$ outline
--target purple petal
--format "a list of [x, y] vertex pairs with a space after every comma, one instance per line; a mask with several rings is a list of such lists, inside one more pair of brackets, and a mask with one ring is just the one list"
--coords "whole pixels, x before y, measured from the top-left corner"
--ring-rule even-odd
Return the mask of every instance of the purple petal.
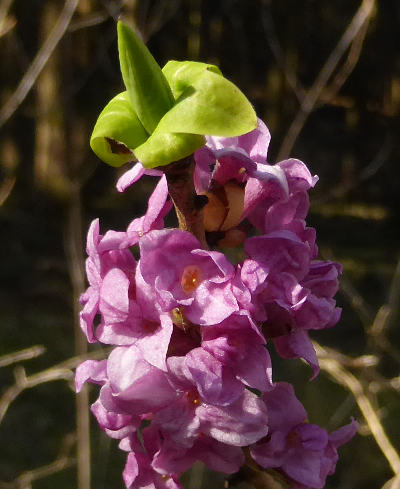
[[201, 431], [206, 434], [219, 441], [226, 444], [236, 446], [246, 446], [254, 443], [267, 434], [268, 430], [268, 419], [266, 406], [262, 400], [245, 389], [243, 396], [238, 399], [235, 403], [225, 407], [220, 407], [203, 404], [198, 407], [196, 412], [201, 420]]
[[128, 347], [117, 347], [111, 353], [107, 363], [107, 371], [113, 395], [114, 401], [131, 414], [144, 414], [161, 408], [169, 403], [176, 398], [176, 393], [171, 387], [164, 372], [151, 365], [143, 359], [141, 352], [135, 345]]
[[194, 183], [196, 192], [198, 195], [203, 194], [209, 189], [211, 182], [211, 165], [215, 164], [215, 157], [213, 152], [205, 146], [201, 148], [194, 153], [194, 157], [196, 162], [194, 173]]
[[127, 489], [131, 489], [133, 484], [139, 473], [139, 468], [137, 460], [135, 454], [132, 452], [128, 454], [126, 464], [123, 473], [123, 478], [125, 485]]
[[307, 414], [303, 406], [297, 398], [292, 385], [284, 382], [275, 383], [275, 388], [271, 391], [267, 392], [262, 396], [268, 410], [269, 420], [269, 425], [272, 432], [279, 431], [279, 432], [288, 433], [292, 428], [306, 420]]
[[357, 432], [359, 426], [357, 422], [352, 418], [350, 423], [329, 434], [329, 440], [334, 446], [336, 448], [344, 444], [349, 442]]
[[195, 383], [198, 391], [204, 401], [211, 404], [223, 406], [231, 404], [239, 398], [243, 392], [244, 387], [241, 382], [237, 380], [231, 370], [225, 367], [209, 353], [202, 348], [196, 348], [186, 355], [186, 364]]
[[190, 448], [199, 434], [200, 426], [200, 421], [195, 411], [195, 406], [187, 400], [186, 394], [177, 400], [171, 403], [156, 413], [153, 419], [153, 422], [161, 432], [163, 436], [169, 439], [180, 448]]
[[153, 170], [145, 169], [139, 161], [138, 163], [134, 164], [132, 168], [124, 173], [118, 180], [116, 185], [118, 192], [123, 192], [130, 186], [141, 178], [144, 174], [148, 175], [157, 176], [161, 176], [162, 172], [158, 170]]
[[304, 449], [308, 450], [317, 451], [323, 451], [328, 443], [328, 434], [325, 430], [318, 426], [313, 424], [307, 423], [303, 423], [296, 427], [294, 431], [300, 436], [301, 440], [301, 445]]
[[253, 161], [258, 163], [262, 163], [266, 162], [267, 158], [268, 149], [271, 138], [270, 132], [264, 122], [260, 119], [258, 119], [258, 127], [252, 131], [248, 133], [238, 137], [238, 146], [244, 149]]
[[196, 459], [200, 460], [211, 470], [227, 474], [231, 474], [237, 472], [244, 463], [245, 459], [243, 452], [241, 448], [224, 444], [210, 438], [201, 435], [190, 451], [196, 456]]
[[195, 299], [191, 305], [185, 309], [186, 317], [195, 324], [208, 325], [219, 324], [228, 317], [239, 310], [239, 308], [230, 284], [215, 284], [211, 282], [205, 281], [195, 290]]
[[97, 247], [100, 239], [99, 228], [99, 219], [95, 219], [90, 225], [88, 232], [87, 239], [86, 249], [87, 253], [89, 256], [96, 255], [97, 253]]
[[96, 418], [99, 425], [102, 430], [106, 431], [107, 435], [112, 438], [119, 439], [123, 438], [134, 432], [138, 429], [142, 422], [140, 418], [135, 418], [129, 415], [115, 413], [107, 411], [99, 399], [91, 407], [91, 411]]
[[99, 309], [106, 323], [120, 323], [126, 321], [129, 311], [129, 292], [130, 282], [125, 273], [118, 268], [112, 268], [105, 276], [102, 283], [100, 293], [100, 300]]
[[106, 382], [107, 378], [106, 369], [106, 360], [99, 361], [93, 360], [86, 360], [77, 367], [75, 375], [75, 386], [76, 392], [80, 392], [85, 382], [96, 383], [102, 385]]
[[126, 232], [120, 232], [109, 230], [101, 239], [98, 246], [98, 252], [103, 253], [107, 251], [115, 250], [121, 248], [126, 239]]
[[89, 343], [93, 343], [97, 341], [97, 340], [94, 334], [93, 326], [93, 322], [96, 315], [98, 311], [99, 299], [99, 293], [90, 286], [82, 298], [84, 302], [84, 307], [80, 314], [80, 326], [87, 338]]
[[275, 346], [279, 354], [284, 358], [304, 358], [308, 364], [313, 368], [313, 375], [311, 379], [314, 379], [318, 374], [320, 369], [317, 357], [313, 346], [306, 331], [299, 330], [301, 331], [296, 331], [286, 336], [282, 336], [274, 339]]
[[250, 453], [253, 459], [262, 467], [266, 469], [273, 468], [280, 468], [284, 462], [287, 450], [286, 439], [286, 434], [279, 431], [277, 431], [268, 436], [268, 441], [266, 442], [261, 441], [250, 448]]
[[284, 160], [276, 164], [285, 172], [289, 187], [290, 193], [294, 193], [298, 191], [308, 191], [310, 188], [314, 187], [318, 180], [318, 176], [312, 176], [310, 172], [304, 163], [299, 160], [291, 158], [293, 159]]
[[318, 452], [314, 452], [309, 450], [295, 450], [289, 454], [282, 466], [282, 470], [291, 478], [309, 488], [322, 489], [326, 480], [321, 478], [321, 465], [322, 454]]
[[266, 235], [253, 237], [246, 240], [245, 245], [245, 250], [248, 256], [266, 268], [269, 273], [280, 273], [287, 272], [299, 279], [303, 279], [308, 270], [310, 261], [310, 250], [296, 235], [288, 231], [276, 231]]
[[161, 316], [161, 325], [151, 334], [145, 335], [135, 343], [141, 351], [144, 359], [152, 365], [162, 370], [167, 371], [166, 363], [166, 357], [173, 329], [173, 325], [170, 316], [166, 314]]

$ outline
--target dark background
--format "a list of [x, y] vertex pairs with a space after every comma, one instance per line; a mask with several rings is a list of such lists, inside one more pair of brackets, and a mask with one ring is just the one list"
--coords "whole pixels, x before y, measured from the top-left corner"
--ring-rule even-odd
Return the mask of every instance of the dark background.
[[[35, 345], [43, 345], [47, 351], [23, 364], [29, 377], [85, 351], [85, 342], [76, 330], [77, 298], [83, 286], [84, 235], [92, 218], [100, 217], [103, 234], [108, 228], [121, 229], [143, 212], [155, 180], [145, 179], [120, 196], [114, 186], [120, 171], [100, 163], [87, 145], [96, 117], [109, 99], [122, 90], [117, 54], [115, 20], [120, 14], [140, 31], [160, 66], [170, 59], [190, 59], [215, 63], [246, 94], [272, 133], [269, 163], [290, 155], [304, 161], [321, 179], [312, 193], [309, 223], [317, 228], [321, 256], [341, 261], [345, 269], [338, 301], [343, 309], [342, 321], [334, 329], [313, 334], [315, 340], [334, 349], [333, 357], [354, 374], [396, 449], [400, 449], [399, 394], [400, 344], [398, 302], [400, 284], [399, 249], [399, 209], [400, 11], [399, 0], [377, 0], [365, 26], [353, 32], [352, 42], [320, 89], [297, 134], [289, 143], [285, 139], [305, 97], [316, 87], [314, 82], [362, 3], [358, 0], [140, 0], [136, 1], [80, 0], [67, 29], [38, 77], [32, 76], [33, 87], [8, 116], [4, 110], [31, 63], [69, 3], [55, 0], [0, 0], [0, 290], [0, 406], [15, 381], [17, 363], [1, 366], [2, 357]], [[76, 404], [70, 381], [61, 380], [25, 389], [14, 399], [0, 425], [0, 488], [89, 488], [77, 483], [74, 440]], [[343, 450], [336, 474], [327, 481], [328, 489], [379, 489], [394, 475], [347, 386], [337, 384], [323, 371], [315, 382], [307, 383], [311, 371], [299, 361], [282, 362], [275, 358], [275, 380], [292, 380], [309, 413], [310, 421], [334, 430], [355, 416], [361, 424], [360, 434]], [[121, 474], [125, 456], [92, 424], [92, 488], [122, 489]], [[187, 489], [223, 487], [223, 479], [203, 472], [201, 467], [187, 477]], [[30, 472], [34, 482], [29, 486], [18, 476], [61, 459], [68, 465], [47, 473]], [[347, 358], [364, 356], [357, 363]]]

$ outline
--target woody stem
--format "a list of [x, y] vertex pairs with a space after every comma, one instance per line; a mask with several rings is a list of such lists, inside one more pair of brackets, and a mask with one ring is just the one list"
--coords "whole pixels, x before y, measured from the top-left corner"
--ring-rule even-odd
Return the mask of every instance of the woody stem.
[[167, 179], [169, 192], [175, 208], [180, 229], [190, 232], [201, 242], [203, 248], [207, 249], [203, 220], [203, 208], [207, 201], [207, 197], [197, 195], [195, 191], [193, 178], [195, 163], [193, 155], [167, 165], [163, 169]]

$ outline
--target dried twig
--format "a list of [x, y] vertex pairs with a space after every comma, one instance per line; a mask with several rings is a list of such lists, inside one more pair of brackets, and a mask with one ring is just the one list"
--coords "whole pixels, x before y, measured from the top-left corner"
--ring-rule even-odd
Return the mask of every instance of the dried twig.
[[400, 364], [400, 351], [393, 346], [388, 339], [386, 333], [390, 324], [390, 322], [398, 306], [400, 291], [400, 259], [399, 259], [391, 282], [388, 299], [387, 303], [382, 305], [379, 309], [372, 324], [368, 330], [372, 345], [379, 348], [387, 353], [396, 361]]
[[14, 27], [16, 23], [16, 19], [12, 16], [8, 15], [8, 12], [11, 7], [13, 0], [2, 0], [0, 3], [0, 38], [6, 34]]
[[353, 180], [346, 183], [341, 182], [330, 190], [319, 197], [313, 199], [312, 204], [314, 206], [327, 202], [333, 199], [342, 198], [351, 190], [357, 187], [365, 181], [373, 177], [387, 161], [393, 149], [393, 143], [390, 136], [386, 136], [385, 140], [375, 156], [373, 158], [364, 168], [360, 169], [359, 174]]
[[2, 26], [5, 19], [12, 4], [13, 0], [1, 0], [0, 3], [0, 31], [2, 30]]
[[[77, 185], [74, 189], [68, 204], [68, 218], [66, 223], [65, 234], [66, 238], [65, 245], [65, 249], [68, 261], [69, 273], [73, 291], [72, 295], [74, 315], [75, 350], [78, 355], [85, 355], [87, 351], [87, 344], [86, 339], [82, 333], [79, 323], [79, 310], [80, 306], [78, 300], [83, 291], [85, 286], [84, 263], [83, 251], [84, 247], [84, 242], [82, 234], [82, 214], [80, 189]], [[91, 480], [90, 461], [90, 428], [88, 391], [86, 387], [76, 397], [77, 448], [78, 489], [90, 489]]]
[[400, 471], [396, 476], [387, 481], [382, 488], [383, 489], [400, 489]]
[[284, 53], [276, 34], [272, 17], [270, 10], [270, 3], [266, 4], [266, 1], [264, 0], [262, 4], [261, 17], [263, 28], [265, 32], [268, 45], [278, 65], [285, 77], [287, 83], [294, 93], [299, 103], [301, 104], [305, 97], [306, 93], [304, 89], [297, 78], [290, 65], [286, 62]]
[[4, 482], [0, 482], [0, 489], [32, 489], [32, 483], [38, 480], [57, 473], [76, 464], [74, 457], [70, 457], [70, 453], [75, 441], [75, 433], [66, 436], [61, 446], [60, 452], [54, 461], [46, 465], [24, 472], [13, 481], [8, 483]]
[[43, 354], [46, 350], [44, 346], [40, 345], [36, 345], [16, 352], [14, 352], [0, 357], [0, 368], [4, 367], [23, 361], [32, 359], [37, 357]]
[[395, 475], [400, 471], [400, 458], [389, 439], [379, 418], [362, 384], [354, 375], [341, 365], [339, 361], [334, 358], [329, 356], [326, 350], [320, 344], [313, 343], [319, 357], [319, 362], [322, 369], [329, 373], [332, 378], [352, 393], [363, 416], [377, 444], [389, 463]]
[[24, 390], [32, 388], [44, 383], [60, 380], [72, 380], [73, 376], [73, 372], [69, 369], [63, 368], [51, 368], [29, 376], [26, 376], [25, 370], [22, 366], [18, 366], [14, 370], [15, 383], [5, 391], [0, 400], [0, 423], [1, 423], [10, 405]]
[[74, 32], [90, 27], [96, 26], [103, 23], [110, 18], [109, 12], [95, 12], [88, 15], [78, 20], [71, 22], [67, 30], [69, 32]]
[[43, 44], [30, 66], [23, 77], [17, 88], [6, 103], [0, 110], [0, 128], [8, 121], [21, 104], [35, 83], [49, 58], [66, 31], [79, 0], [66, 0], [64, 7], [59, 17], [58, 21]]
[[41, 384], [58, 380], [64, 380], [71, 381], [74, 375], [72, 369], [77, 367], [82, 361], [89, 359], [101, 359], [105, 357], [109, 351], [109, 349], [104, 349], [71, 358], [50, 368], [39, 372], [30, 376], [26, 376], [25, 368], [21, 367], [14, 368], [15, 383], [7, 389], [0, 398], [0, 423], [1, 423], [10, 405], [24, 390], [29, 389]]
[[322, 96], [321, 102], [324, 104], [328, 104], [336, 95], [342, 87], [353, 71], [359, 60], [366, 34], [368, 30], [370, 16], [362, 26], [351, 44], [347, 58], [334, 78], [331, 84], [326, 89]]
[[363, 0], [358, 10], [336, 46], [328, 58], [303, 101], [300, 108], [287, 133], [278, 155], [278, 161], [287, 158], [290, 153], [292, 148], [308, 117], [314, 108], [323, 90], [326, 86], [330, 77], [338, 65], [342, 57], [366, 22], [368, 22], [372, 14], [375, 4], [375, 0]]
[[[397, 264], [392, 281], [390, 287], [388, 301], [388, 305], [390, 309], [391, 313], [395, 311], [396, 311], [399, 305], [400, 299], [400, 259], [399, 257]], [[393, 315], [390, 314], [385, 327], [389, 327], [389, 323]]]

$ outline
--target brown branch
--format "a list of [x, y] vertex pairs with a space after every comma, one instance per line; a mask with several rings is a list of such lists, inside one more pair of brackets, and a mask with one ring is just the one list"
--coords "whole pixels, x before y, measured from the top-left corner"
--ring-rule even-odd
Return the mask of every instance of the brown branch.
[[400, 489], [400, 471], [396, 476], [387, 481], [382, 488], [383, 489]]
[[78, 20], [71, 22], [67, 30], [69, 32], [74, 32], [90, 27], [96, 26], [105, 22], [110, 18], [110, 14], [107, 12], [95, 12], [90, 14], [89, 14]]
[[197, 196], [194, 188], [193, 175], [195, 162], [192, 154], [188, 157], [164, 167], [163, 169], [167, 178], [169, 193], [174, 204], [179, 224], [179, 228], [192, 233], [201, 243], [204, 248], [207, 248], [203, 220], [203, 205], [207, 202], [207, 198], [203, 196]]
[[367, 331], [370, 337], [370, 341], [373, 347], [377, 347], [392, 357], [396, 361], [400, 364], [400, 352], [389, 340], [386, 333], [390, 325], [390, 322], [394, 315], [394, 312], [397, 310], [398, 306], [400, 291], [400, 260], [399, 258], [390, 286], [387, 303], [382, 305], [379, 309], [371, 326]]
[[33, 388], [41, 384], [58, 380], [65, 380], [69, 381], [73, 379], [74, 374], [70, 369], [62, 368], [51, 368], [32, 375], [27, 377], [25, 370], [22, 366], [18, 366], [14, 370], [15, 383], [4, 392], [0, 399], [0, 423], [1, 423], [10, 405], [24, 390]]
[[360, 169], [359, 173], [353, 180], [346, 183], [341, 182], [323, 195], [312, 200], [312, 206], [316, 206], [320, 204], [328, 202], [333, 199], [343, 198], [352, 189], [356, 188], [364, 182], [373, 177], [387, 161], [393, 149], [393, 143], [389, 135], [385, 140], [375, 156], [373, 158], [364, 168]]
[[368, 31], [370, 16], [362, 26], [352, 42], [350, 48], [349, 53], [345, 61], [331, 83], [330, 86], [326, 87], [326, 91], [321, 96], [321, 104], [328, 104], [336, 95], [340, 90], [353, 71], [359, 60], [362, 50], [367, 31]]
[[16, 19], [12, 16], [7, 15], [9, 11], [14, 0], [2, 0], [0, 3], [0, 38], [6, 34], [14, 27], [16, 23]]
[[376, 411], [362, 383], [350, 372], [339, 363], [336, 359], [329, 356], [326, 350], [320, 345], [314, 342], [314, 346], [318, 355], [321, 368], [327, 372], [334, 380], [352, 393], [363, 416], [373, 436], [381, 451], [387, 460], [394, 473], [400, 472], [400, 458], [387, 435]]
[[262, 0], [261, 17], [263, 28], [265, 32], [268, 45], [275, 59], [277, 64], [284, 75], [288, 85], [292, 90], [300, 104], [302, 103], [305, 97], [306, 93], [299, 81], [290, 64], [286, 62], [285, 55], [277, 37], [270, 9], [270, 3], [266, 4], [266, 0]]
[[60, 452], [54, 461], [46, 465], [24, 472], [11, 482], [0, 482], [0, 489], [32, 489], [32, 483], [38, 480], [55, 474], [75, 465], [76, 461], [69, 455], [75, 442], [75, 434], [68, 434], [65, 438], [61, 446]]
[[22, 103], [33, 86], [48, 60], [66, 31], [75, 10], [78, 4], [79, 0], [67, 0], [57, 22], [32, 62], [22, 79], [17, 88], [5, 104], [0, 111], [0, 128], [6, 123]]
[[323, 90], [326, 86], [330, 77], [338, 65], [342, 57], [366, 22], [368, 22], [372, 14], [375, 4], [375, 0], [363, 0], [358, 10], [336, 46], [328, 58], [303, 101], [299, 110], [288, 131], [280, 149], [278, 156], [278, 161], [287, 158], [291, 151], [295, 142], [311, 112], [314, 108]]
[[[68, 261], [68, 267], [72, 288], [72, 296], [74, 316], [75, 352], [79, 355], [85, 355], [87, 352], [87, 342], [85, 337], [80, 328], [79, 321], [79, 297], [84, 290], [85, 285], [84, 264], [83, 250], [84, 248], [84, 242], [82, 234], [82, 211], [80, 189], [79, 185], [72, 186], [72, 193], [68, 202], [67, 215], [67, 219], [65, 229], [65, 250]], [[88, 388], [85, 386], [75, 399], [76, 408], [77, 440], [77, 453], [78, 489], [90, 489], [91, 480], [90, 457], [90, 424]]]
[[36, 345], [16, 352], [14, 352], [0, 357], [0, 368], [12, 365], [13, 364], [18, 363], [22, 361], [29, 360], [37, 357], [43, 354], [46, 350], [44, 346], [40, 345]]
[[18, 396], [26, 389], [32, 388], [44, 383], [59, 380], [64, 380], [71, 381], [74, 376], [72, 369], [77, 367], [80, 363], [88, 359], [94, 359], [99, 360], [105, 358], [111, 349], [102, 349], [97, 351], [74, 357], [67, 360], [47, 369], [27, 377], [23, 367], [16, 367], [14, 370], [15, 383], [6, 390], [0, 398], [0, 423], [1, 423], [11, 403], [15, 401]]
[[1, 32], [3, 23], [5, 20], [9, 10], [12, 4], [13, 0], [2, 0], [0, 3], [0, 30]]

